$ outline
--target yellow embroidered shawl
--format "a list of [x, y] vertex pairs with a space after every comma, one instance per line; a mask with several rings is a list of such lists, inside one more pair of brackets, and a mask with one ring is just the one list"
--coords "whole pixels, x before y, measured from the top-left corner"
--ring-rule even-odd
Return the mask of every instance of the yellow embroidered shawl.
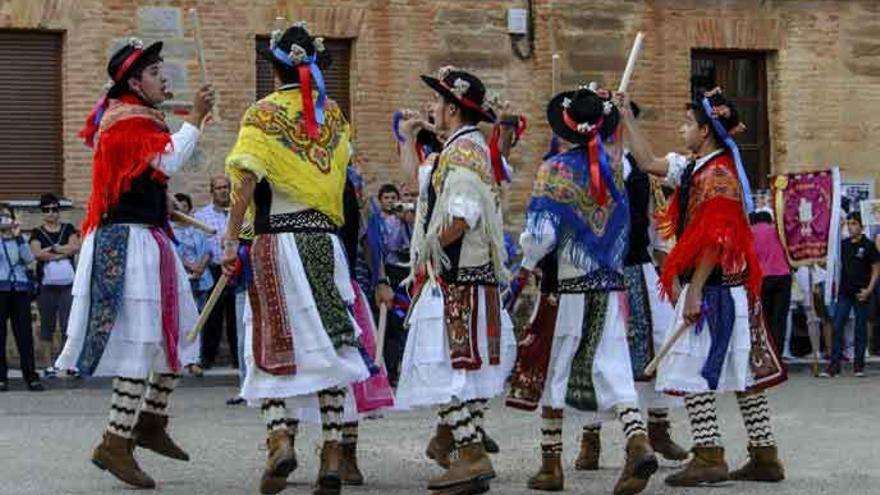
[[320, 128], [320, 138], [314, 142], [307, 136], [299, 88], [275, 92], [254, 104], [245, 112], [237, 141], [226, 160], [226, 172], [234, 186], [242, 181], [244, 170], [256, 175], [258, 181], [265, 178], [276, 189], [288, 196], [290, 200], [326, 214], [335, 223], [341, 226], [343, 222], [343, 211], [342, 200], [350, 154], [350, 129], [338, 105], [328, 98], [325, 105], [325, 122]]

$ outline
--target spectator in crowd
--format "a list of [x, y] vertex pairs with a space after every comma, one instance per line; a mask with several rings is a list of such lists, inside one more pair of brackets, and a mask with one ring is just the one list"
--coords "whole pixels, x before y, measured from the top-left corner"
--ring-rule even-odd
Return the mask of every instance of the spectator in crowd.
[[34, 284], [27, 272], [27, 267], [35, 261], [30, 247], [22, 236], [12, 208], [0, 204], [0, 392], [8, 391], [8, 371], [6, 357], [7, 320], [11, 320], [11, 326], [18, 350], [22, 375], [28, 389], [32, 391], [42, 391], [43, 387], [36, 371], [33, 342], [33, 334], [31, 314], [31, 301], [34, 288]]
[[399, 290], [400, 284], [409, 274], [409, 252], [411, 232], [410, 227], [403, 221], [404, 209], [400, 203], [400, 192], [394, 184], [384, 184], [379, 189], [378, 198], [381, 209], [381, 220], [382, 263], [385, 275], [379, 278], [376, 292], [378, 303], [386, 305], [389, 309], [386, 329], [383, 355], [390, 382], [395, 386], [406, 340], [403, 317], [391, 310], [395, 295], [395, 291]]
[[[204, 307], [213, 285], [213, 279], [208, 266], [212, 258], [207, 235], [202, 231], [188, 224], [174, 223], [173, 228], [174, 235], [178, 242], [177, 250], [180, 257], [188, 274], [194, 298], [200, 312]], [[189, 215], [193, 207], [191, 197], [182, 193], [177, 193], [175, 198], [181, 207], [183, 213]], [[202, 376], [203, 371], [200, 365], [192, 364], [187, 367], [189, 372], [198, 377]]]
[[[232, 360], [233, 367], [238, 368], [237, 336], [238, 324], [236, 320], [235, 297], [235, 289], [234, 284], [229, 284], [223, 292], [216, 305], [213, 309], [203, 330], [202, 341], [202, 364], [206, 369], [214, 366], [222, 338], [224, 334], [224, 328]], [[215, 285], [220, 279], [222, 271], [220, 263], [222, 259], [221, 236], [226, 230], [229, 215], [230, 195], [230, 183], [227, 177], [221, 175], [212, 178], [210, 185], [212, 203], [203, 207], [196, 212], [195, 217], [215, 229], [217, 233], [208, 238], [211, 255], [209, 269]]]
[[787, 326], [787, 318], [791, 305], [792, 283], [791, 270], [783, 247], [777, 233], [776, 227], [769, 209], [762, 208], [751, 214], [750, 219], [756, 252], [763, 273], [761, 299], [762, 306], [778, 355], [782, 357], [785, 342]]
[[840, 256], [841, 275], [834, 312], [833, 344], [831, 361], [827, 370], [821, 376], [832, 377], [840, 373], [843, 350], [845, 327], [851, 312], [855, 315], [854, 337], [855, 341], [855, 353], [853, 363], [853, 370], [856, 377], [864, 376], [865, 355], [867, 340], [867, 323], [868, 301], [880, 277], [880, 256], [875, 245], [863, 233], [863, 227], [860, 214], [856, 212], [847, 214], [847, 228], [850, 235], [848, 239], [842, 241]]
[[[39, 335], [42, 346], [41, 356], [49, 364], [44, 371], [44, 377], [54, 378], [58, 371], [54, 366], [55, 356], [52, 355], [54, 334], [57, 326], [61, 329], [62, 343], [66, 336], [66, 331], [72, 300], [72, 290], [75, 273], [75, 258], [80, 248], [80, 237], [74, 225], [60, 222], [60, 201], [53, 193], [42, 194], [40, 201], [40, 207], [43, 214], [43, 224], [32, 231], [30, 237], [30, 248], [37, 262], [36, 269], [36, 279], [40, 286], [37, 302], [40, 316], [40, 331]], [[75, 375], [75, 370], [67, 370], [68, 374]]]
[[[880, 282], [875, 287], [873, 298], [873, 305], [874, 309], [873, 313], [874, 317], [873, 326], [873, 337], [874, 341], [872, 354], [876, 356], [880, 355]], [[874, 234], [873, 238], [875, 247], [879, 253], [880, 251], [880, 226], [874, 226]]]

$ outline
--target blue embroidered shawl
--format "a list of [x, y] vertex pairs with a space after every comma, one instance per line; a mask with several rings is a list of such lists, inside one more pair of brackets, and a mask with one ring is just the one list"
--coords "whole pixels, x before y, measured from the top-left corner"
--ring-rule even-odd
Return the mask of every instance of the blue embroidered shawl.
[[567, 255], [573, 264], [589, 273], [599, 269], [621, 273], [628, 240], [629, 224], [628, 203], [623, 185], [622, 170], [611, 171], [608, 156], [600, 147], [600, 172], [611, 197], [605, 206], [600, 206], [590, 194], [590, 173], [588, 156], [584, 147], [577, 147], [547, 159], [539, 168], [528, 207], [525, 229], [539, 240], [543, 227], [550, 222], [556, 235], [558, 251]]

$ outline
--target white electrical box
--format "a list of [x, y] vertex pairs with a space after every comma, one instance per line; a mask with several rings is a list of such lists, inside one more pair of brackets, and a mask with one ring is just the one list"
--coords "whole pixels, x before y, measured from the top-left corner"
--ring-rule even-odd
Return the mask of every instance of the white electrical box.
[[507, 12], [508, 33], [514, 35], [526, 35], [528, 32], [528, 11], [523, 8], [510, 8]]

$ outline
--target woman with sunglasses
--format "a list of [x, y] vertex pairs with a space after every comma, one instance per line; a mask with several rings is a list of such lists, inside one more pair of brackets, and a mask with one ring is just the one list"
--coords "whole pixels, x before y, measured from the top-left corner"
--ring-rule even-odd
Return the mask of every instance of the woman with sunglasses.
[[7, 320], [11, 321], [12, 330], [19, 354], [22, 376], [28, 390], [42, 392], [43, 388], [35, 369], [30, 305], [33, 285], [26, 269], [34, 260], [31, 250], [22, 236], [12, 208], [0, 204], [0, 392], [8, 391], [8, 371], [6, 357]]
[[[30, 238], [30, 247], [37, 261], [36, 280], [41, 287], [37, 300], [40, 317], [40, 359], [50, 364], [44, 371], [45, 378], [54, 378], [58, 371], [53, 365], [56, 356], [53, 356], [53, 339], [57, 326], [61, 328], [62, 342], [66, 337], [66, 329], [72, 301], [71, 294], [75, 270], [75, 258], [80, 248], [80, 238], [75, 225], [60, 222], [60, 201], [54, 194], [46, 193], [40, 197], [40, 207], [43, 214], [43, 224], [32, 231]], [[68, 374], [75, 375], [75, 370], [68, 370]]]

